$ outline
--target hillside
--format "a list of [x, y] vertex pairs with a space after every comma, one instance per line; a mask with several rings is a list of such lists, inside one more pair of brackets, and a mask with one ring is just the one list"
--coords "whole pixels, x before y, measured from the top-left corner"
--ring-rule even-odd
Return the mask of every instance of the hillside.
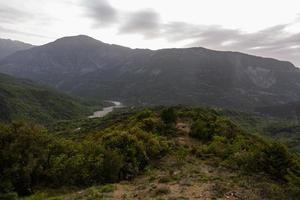
[[[298, 199], [300, 192], [300, 175], [299, 154], [293, 153], [280, 143], [264, 139], [259, 136], [249, 134], [216, 110], [203, 108], [174, 107], [168, 108], [161, 107], [148, 109], [124, 109], [99, 119], [90, 119], [60, 122], [47, 130], [36, 125], [15, 123], [0, 126], [0, 163], [2, 167], [0, 172], [6, 176], [0, 176], [0, 193], [7, 197], [15, 197], [17, 192], [20, 196], [32, 195], [25, 199], [130, 199], [248, 199], [252, 200], [265, 199]], [[20, 147], [28, 145], [25, 153]]]
[[260, 107], [256, 108], [256, 111], [272, 116], [275, 116], [280, 118], [293, 119], [298, 120], [300, 116], [300, 101], [296, 102], [292, 102], [270, 106]]
[[25, 43], [19, 41], [15, 41], [7, 39], [1, 39], [0, 37], [0, 60], [18, 51], [28, 49], [32, 47], [33, 47], [33, 45]]
[[60, 90], [91, 99], [114, 99], [129, 105], [154, 105], [161, 104], [168, 105], [172, 104], [207, 105], [252, 110], [256, 107], [267, 106], [300, 100], [300, 71], [291, 63], [268, 58], [258, 57], [235, 52], [229, 52], [215, 51], [203, 48], [171, 49], [152, 50], [142, 49], [132, 49], [116, 45], [107, 44], [86, 36], [80, 36], [61, 38], [51, 43], [13, 54], [0, 62], [0, 71], [19, 77], [27, 78], [53, 86]]
[[31, 120], [36, 121], [42, 123], [49, 123], [55, 120], [72, 119], [84, 116], [88, 116], [92, 112], [88, 106], [83, 105], [83, 103], [71, 97], [56, 91], [50, 88], [37, 85], [31, 81], [21, 79], [17, 79], [0, 73], [0, 121], [23, 120]]

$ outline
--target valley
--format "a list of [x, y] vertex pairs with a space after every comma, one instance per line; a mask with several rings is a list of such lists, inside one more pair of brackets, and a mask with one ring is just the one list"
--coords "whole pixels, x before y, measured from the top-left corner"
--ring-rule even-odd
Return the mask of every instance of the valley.
[[0, 155], [0, 199], [11, 200], [45, 200], [132, 199], [174, 200], [203, 199], [298, 200], [300, 193], [300, 123], [299, 118], [300, 82], [300, 71], [290, 62], [256, 56], [235, 52], [216, 51], [202, 48], [162, 49], [158, 50], [140, 49], [133, 49], [117, 45], [107, 44], [84, 35], [65, 37], [41, 46], [37, 46], [11, 43], [13, 47], [0, 61]]
[[121, 102], [115, 101], [106, 101], [111, 103], [114, 105], [106, 107], [105, 106], [102, 110], [98, 111], [96, 111], [92, 114], [94, 115], [92, 115], [87, 118], [98, 118], [103, 117], [110, 113], [111, 112], [116, 108], [122, 108], [123, 106]]
[[300, 1], [290, 0], [263, 1], [259, 0], [191, 0], [187, 1], [157, 0], [0, 0], [0, 200], [300, 200]]

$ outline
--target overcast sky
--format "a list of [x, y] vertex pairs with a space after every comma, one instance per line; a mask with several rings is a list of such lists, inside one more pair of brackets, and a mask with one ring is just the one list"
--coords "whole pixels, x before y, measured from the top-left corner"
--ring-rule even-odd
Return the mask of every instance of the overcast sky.
[[135, 48], [143, 48], [158, 49], [162, 48], [199, 46], [219, 50], [239, 51], [252, 54], [288, 60], [300, 67], [300, 0], [294, 0], [177, 0], [56, 0], [0, 0], [0, 38], [7, 38], [19, 40], [37, 45], [44, 44], [64, 36], [85, 34], [107, 43], [113, 43]]

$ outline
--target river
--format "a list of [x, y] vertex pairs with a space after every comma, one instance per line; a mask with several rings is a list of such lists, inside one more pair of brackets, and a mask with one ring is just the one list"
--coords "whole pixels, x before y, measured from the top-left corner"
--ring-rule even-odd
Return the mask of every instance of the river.
[[102, 110], [94, 112], [93, 115], [92, 115], [87, 118], [100, 118], [105, 116], [109, 113], [113, 111], [115, 108], [119, 108], [123, 107], [123, 104], [121, 102], [115, 101], [108, 101], [114, 104], [113, 106], [106, 107], [105, 106]]

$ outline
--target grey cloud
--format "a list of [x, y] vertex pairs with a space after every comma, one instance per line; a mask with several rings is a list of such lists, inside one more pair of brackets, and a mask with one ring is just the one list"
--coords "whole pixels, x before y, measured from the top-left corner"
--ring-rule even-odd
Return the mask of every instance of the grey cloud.
[[170, 42], [185, 41], [189, 41], [187, 47], [196, 46], [201, 46], [213, 49], [220, 50], [240, 51], [243, 52], [262, 56], [273, 57], [280, 59], [292, 61], [292, 62], [300, 67], [300, 33], [296, 33], [292, 34], [287, 32], [286, 29], [290, 24], [283, 24], [271, 27], [252, 33], [242, 32], [241, 30], [224, 28], [222, 26], [214, 25], [198, 25], [181, 22], [170, 22], [166, 24], [162, 24], [159, 14], [152, 10], [147, 10], [134, 13], [128, 14], [128, 19], [119, 28], [120, 33], [135, 33], [140, 34], [149, 39], [156, 38], [163, 38]]
[[220, 26], [206, 26], [196, 25], [180, 22], [173, 22], [163, 26], [162, 35], [165, 38], [170, 41], [191, 41], [186, 47], [197, 46], [203, 46], [209, 48], [220, 50], [240, 51], [258, 55], [278, 58], [291, 61], [300, 67], [300, 33], [296, 33], [292, 34], [285, 31], [289, 24], [278, 25], [253, 33], [247, 33], [234, 29], [227, 29]]
[[158, 36], [160, 32], [161, 26], [161, 20], [159, 14], [154, 11], [150, 9], [146, 9], [148, 10], [142, 10], [134, 13], [130, 13], [125, 16], [127, 18], [124, 23], [120, 26], [119, 31], [121, 33], [126, 33], [124, 34], [131, 33], [136, 33], [144, 35], [147, 38], [153, 38]]
[[118, 10], [111, 5], [107, 0], [93, 0], [85, 1], [87, 0], [82, 0], [82, 4], [84, 7], [86, 16], [90, 17], [94, 22], [94, 28], [100, 28], [104, 26], [117, 25], [120, 34], [140, 34], [147, 38], [152, 38], [157, 37], [160, 31], [161, 25], [160, 18], [159, 14], [154, 11], [155, 10], [149, 9], [142, 10], [135, 12], [127, 12], [120, 10]]
[[39, 34], [33, 33], [22, 31], [17, 30], [13, 29], [5, 28], [1, 26], [0, 27], [0, 33], [9, 33], [21, 35], [25, 35], [31, 37], [45, 38], [50, 39], [55, 39], [55, 37], [51, 37]]
[[0, 7], [0, 22], [3, 23], [13, 23], [22, 22], [28, 20], [32, 17], [32, 14], [26, 13], [28, 12], [23, 11], [20, 9], [6, 6], [1, 4]]
[[[171, 22], [169, 23], [164, 25], [163, 28], [164, 26], [163, 34], [167, 40], [171, 42], [181, 40], [189, 39], [198, 38], [201, 28], [198, 26], [190, 24], [183, 22]], [[185, 36], [189, 35], [188, 36], [188, 37]]]
[[117, 22], [118, 22], [118, 11], [106, 0], [85, 0], [81, 2], [86, 9], [86, 12], [87, 16], [92, 18], [93, 19], [95, 23], [95, 27], [97, 28], [101, 26], [109, 26]]
[[4, 2], [0, 3], [0, 24], [3, 25], [7, 25], [7, 24], [11, 25], [15, 25], [22, 24], [22, 23], [30, 21], [31, 23], [35, 23], [39, 26], [44, 25], [48, 25], [53, 22], [58, 20], [53, 16], [49, 16], [44, 13], [39, 11], [40, 10], [36, 10], [33, 12], [27, 9], [27, 10], [16, 4], [7, 5], [6, 6]]

